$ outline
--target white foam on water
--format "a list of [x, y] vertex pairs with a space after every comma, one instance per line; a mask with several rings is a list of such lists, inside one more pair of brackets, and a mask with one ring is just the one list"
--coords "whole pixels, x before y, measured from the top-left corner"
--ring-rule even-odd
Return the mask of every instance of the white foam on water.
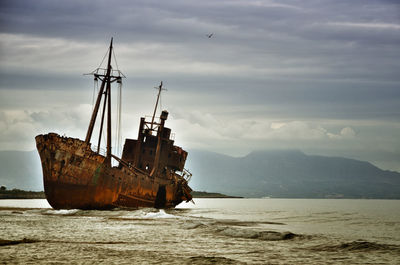
[[152, 208], [143, 208], [137, 210], [126, 212], [121, 213], [120, 217], [118, 218], [125, 219], [176, 219], [181, 217], [171, 214], [166, 213], [164, 209], [159, 210]]
[[156, 212], [149, 212], [144, 214], [144, 216], [142, 216], [142, 218], [147, 219], [157, 219], [174, 218], [178, 218], [180, 217], [170, 214], [166, 213], [164, 209], [163, 211], [162, 209]]
[[72, 215], [76, 214], [79, 210], [80, 211], [79, 209], [73, 209], [69, 210], [47, 210], [43, 213], [45, 214], [50, 215]]

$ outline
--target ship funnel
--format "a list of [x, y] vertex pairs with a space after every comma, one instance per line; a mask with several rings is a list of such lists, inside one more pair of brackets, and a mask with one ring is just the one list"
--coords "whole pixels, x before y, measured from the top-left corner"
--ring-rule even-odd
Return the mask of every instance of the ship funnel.
[[160, 119], [164, 121], [167, 120], [169, 112], [168, 114], [168, 111], [164, 110], [165, 111], [162, 111], [160, 118]]

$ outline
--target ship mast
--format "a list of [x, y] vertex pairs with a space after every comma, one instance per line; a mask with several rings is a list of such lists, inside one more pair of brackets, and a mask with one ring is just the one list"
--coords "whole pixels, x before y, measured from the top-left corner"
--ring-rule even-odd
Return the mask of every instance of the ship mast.
[[101, 118], [101, 122], [98, 142], [98, 146], [97, 153], [99, 153], [103, 126], [104, 123], [105, 113], [107, 110], [107, 147], [105, 164], [111, 166], [111, 104], [111, 83], [116, 82], [121, 83], [122, 77], [126, 77], [118, 70], [113, 70], [111, 64], [112, 53], [113, 45], [113, 38], [111, 38], [110, 46], [108, 52], [108, 60], [106, 69], [102, 68], [98, 68], [91, 73], [94, 75], [95, 79], [99, 79], [102, 81], [101, 85], [96, 101], [92, 114], [85, 140], [86, 145], [90, 143], [91, 138], [95, 124], [99, 109], [101, 101], [104, 95], [103, 109]]
[[152, 118], [151, 123], [151, 128], [149, 129], [153, 130], [153, 126], [156, 112], [160, 96], [162, 90], [167, 90], [162, 87], [163, 86], [163, 82], [161, 81], [160, 85], [157, 87], [154, 88], [158, 89], [158, 93], [156, 102]]

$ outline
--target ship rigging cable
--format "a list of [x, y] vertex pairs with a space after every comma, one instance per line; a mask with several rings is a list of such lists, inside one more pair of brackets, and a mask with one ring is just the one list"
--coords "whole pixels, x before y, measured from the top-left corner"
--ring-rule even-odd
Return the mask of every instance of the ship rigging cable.
[[[122, 140], [121, 137], [121, 114], [122, 94], [122, 82], [121, 78], [117, 80], [118, 87], [117, 102], [116, 122], [116, 133], [115, 144], [116, 156], [120, 155], [121, 149], [121, 144]], [[119, 68], [116, 57], [115, 52], [115, 47], [112, 51], [112, 52], [116, 66], [116, 69], [118, 73], [118, 76], [120, 73]]]
[[103, 58], [99, 66], [98, 65], [98, 69], [100, 69], [109, 51], [109, 50], [108, 48], [104, 56], [103, 57]]
[[121, 147], [121, 115], [122, 87], [122, 82], [118, 82], [117, 103], [116, 102], [117, 107], [116, 118], [116, 130], [115, 128], [116, 134], [115, 139], [116, 155], [118, 156], [120, 155]]
[[114, 49], [115, 51], [115, 47], [112, 51], [114, 59], [117, 69], [118, 73], [120, 72], [119, 69], [119, 68], [116, 57], [115, 53]]
[[98, 79], [96, 76], [94, 79], [94, 85], [92, 99], [92, 111], [93, 111], [95, 104], [95, 100], [96, 96], [98, 93]]

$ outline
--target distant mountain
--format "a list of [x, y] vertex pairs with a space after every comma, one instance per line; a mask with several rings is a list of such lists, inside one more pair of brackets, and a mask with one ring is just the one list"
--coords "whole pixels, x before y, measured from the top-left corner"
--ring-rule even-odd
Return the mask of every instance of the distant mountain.
[[5, 186], [9, 189], [17, 188], [19, 189], [37, 191], [43, 191], [43, 187], [42, 172], [40, 158], [38, 152], [35, 150], [30, 152], [18, 151], [0, 151], [0, 185]]
[[[307, 155], [299, 151], [257, 151], [243, 157], [235, 157], [204, 151], [190, 150], [186, 166], [193, 174], [190, 185], [194, 190], [223, 193], [236, 196], [253, 197], [318, 198], [395, 198], [400, 199], [400, 173], [382, 170], [367, 162], [338, 157], [328, 157]], [[27, 190], [39, 191], [43, 190], [42, 170], [39, 156], [36, 151], [27, 152], [11, 151], [0, 151], [0, 185], [5, 185], [9, 189], [15, 188]]]
[[311, 156], [298, 151], [259, 151], [253, 152], [246, 156], [237, 158], [215, 153], [202, 151], [189, 151], [188, 161], [186, 166], [193, 174], [190, 185], [196, 190], [206, 190], [212, 192], [219, 192], [232, 195], [248, 197], [264, 197], [309, 198], [395, 198], [400, 199], [400, 173], [382, 170], [369, 163], [352, 159], [337, 157]]

